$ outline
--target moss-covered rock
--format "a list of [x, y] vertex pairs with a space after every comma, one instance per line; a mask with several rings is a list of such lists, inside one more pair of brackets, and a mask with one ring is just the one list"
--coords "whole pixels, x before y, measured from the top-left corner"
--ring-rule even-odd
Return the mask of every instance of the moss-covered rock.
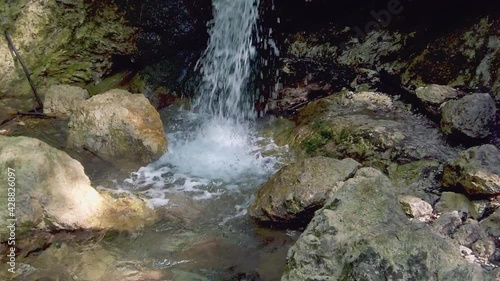
[[463, 188], [469, 195], [483, 195], [490, 196], [500, 194], [500, 151], [494, 145], [484, 145], [471, 148], [463, 152], [455, 159], [449, 161], [445, 164], [442, 180], [443, 186], [451, 188]]
[[[90, 82], [99, 82], [103, 76], [108, 75], [113, 67], [113, 56], [130, 56], [136, 52], [135, 37], [136, 30], [128, 24], [124, 17], [124, 13], [119, 7], [114, 0], [98, 1], [36, 1], [23, 0], [19, 1], [3, 1], [0, 5], [0, 10], [5, 12], [5, 17], [2, 21], [0, 27], [4, 30], [8, 30], [15, 44], [31, 73], [32, 78], [40, 89], [55, 84], [75, 84], [84, 85]], [[19, 96], [28, 96], [31, 90], [25, 78], [20, 65], [11, 54], [6, 40], [3, 35], [0, 40], [0, 95]]]
[[361, 168], [354, 177], [345, 182], [344, 186], [327, 201], [324, 208], [317, 212], [314, 218], [293, 247], [289, 250], [287, 258], [287, 268], [282, 278], [283, 281], [322, 280], [451, 280], [493, 280], [495, 279], [477, 265], [468, 264], [460, 255], [458, 248], [449, 240], [433, 232], [430, 227], [420, 222], [408, 220], [402, 210], [390, 181], [380, 172], [371, 168]]
[[351, 159], [338, 160], [325, 157], [316, 157], [303, 160], [285, 167], [282, 169], [260, 188], [256, 195], [256, 199], [248, 209], [250, 216], [263, 223], [299, 224], [302, 226], [306, 225], [310, 219], [314, 211], [322, 207], [329, 194], [336, 191], [339, 187], [339, 183], [343, 182], [353, 175], [361, 165], [357, 162]]
[[288, 139], [288, 143], [310, 155], [320, 155], [337, 158], [349, 157], [361, 162], [372, 164], [384, 169], [393, 161], [406, 162], [424, 159], [432, 159], [443, 161], [456, 155], [453, 149], [447, 148], [438, 130], [428, 121], [411, 113], [402, 105], [383, 93], [365, 92], [354, 93], [345, 91], [310, 103], [299, 111], [296, 121], [297, 127]]

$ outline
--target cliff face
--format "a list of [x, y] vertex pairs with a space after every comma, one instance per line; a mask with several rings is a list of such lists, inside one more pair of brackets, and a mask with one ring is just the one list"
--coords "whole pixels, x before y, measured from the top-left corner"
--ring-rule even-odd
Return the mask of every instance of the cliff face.
[[[32, 78], [40, 89], [55, 84], [72, 84], [76, 85], [97, 84], [109, 74], [125, 69], [139, 69], [166, 59], [175, 62], [175, 70], [182, 70], [186, 58], [195, 57], [206, 41], [206, 22], [211, 17], [210, 0], [188, 1], [182, 0], [160, 1], [108, 0], [103, 1], [87, 0], [59, 0], [53, 1], [21, 0], [19, 1], [3, 1], [0, 5], [0, 11], [4, 15], [0, 22], [0, 30], [9, 32], [16, 46], [31, 72]], [[0, 37], [0, 97], [28, 97], [31, 91], [19, 64], [9, 49], [5, 36]]]
[[[130, 56], [137, 51], [135, 43], [136, 29], [128, 24], [114, 0], [106, 1], [45, 1], [23, 0], [3, 2], [0, 7], [6, 17], [2, 22], [2, 30], [9, 31], [16, 46], [31, 72], [33, 80], [41, 87], [57, 83], [85, 84], [91, 81], [97, 81], [110, 72], [113, 67], [114, 55]], [[19, 64], [10, 51], [3, 35], [0, 41], [0, 94], [10, 96], [25, 96], [30, 94], [30, 89]]]
[[[500, 14], [493, 6], [493, 1], [481, 1], [474, 3], [463, 1], [442, 1], [438, 3], [430, 1], [386, 0], [327, 1], [321, 0], [301, 1], [297, 0], [287, 1], [282, 0], [266, 1], [262, 4], [264, 29], [273, 30], [273, 39], [280, 45], [281, 53], [275, 67], [282, 68], [280, 82], [286, 84], [302, 81], [309, 75], [317, 80], [326, 73], [332, 78], [330, 67], [344, 72], [349, 69], [355, 72], [357, 77], [365, 76], [366, 70], [371, 71], [378, 82], [383, 82], [372, 86], [371, 90], [383, 90], [384, 78], [390, 77], [391, 84], [396, 83], [410, 89], [433, 83], [447, 85], [467, 91], [493, 92], [498, 96], [500, 84], [498, 69], [500, 65], [498, 53], [499, 43]], [[331, 78], [322, 82], [354, 90], [352, 80]], [[303, 73], [299, 71], [287, 71], [287, 69], [309, 69]], [[326, 65], [327, 71], [317, 71]]]

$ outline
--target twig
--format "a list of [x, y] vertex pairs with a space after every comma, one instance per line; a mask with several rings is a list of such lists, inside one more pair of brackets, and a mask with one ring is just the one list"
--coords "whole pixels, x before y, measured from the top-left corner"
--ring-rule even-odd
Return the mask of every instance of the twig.
[[31, 78], [31, 73], [30, 75], [29, 71], [23, 61], [12, 40], [8, 31], [5, 31], [5, 35], [8, 41], [10, 46], [16, 57], [19, 61], [29, 82], [34, 94], [36, 100], [38, 104], [40, 109], [44, 108], [43, 107], [43, 103], [42, 103], [35, 86]]

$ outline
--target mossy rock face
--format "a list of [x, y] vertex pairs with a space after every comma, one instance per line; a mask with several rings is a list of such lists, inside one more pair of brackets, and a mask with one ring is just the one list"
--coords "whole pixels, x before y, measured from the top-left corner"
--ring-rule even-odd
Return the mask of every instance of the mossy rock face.
[[427, 120], [413, 114], [404, 106], [394, 101], [388, 96], [382, 93], [370, 92], [360, 92], [354, 93], [345, 91], [318, 100], [309, 104], [299, 111], [296, 121], [297, 126], [288, 138], [287, 143], [307, 155], [314, 156], [324, 156], [338, 158], [352, 158], [365, 164], [369, 164], [384, 169], [393, 161], [405, 163], [426, 159], [432, 159], [444, 161], [456, 155], [454, 150], [447, 147], [438, 130]]
[[487, 272], [475, 265], [469, 264], [462, 258], [458, 249], [451, 241], [434, 232], [423, 223], [408, 220], [403, 211], [389, 179], [380, 172], [372, 168], [363, 168], [358, 170], [355, 176], [345, 182], [342, 188], [328, 199], [325, 207], [318, 211], [313, 219], [296, 243], [289, 251], [287, 259], [287, 268], [282, 278], [283, 281], [321, 280], [472, 280], [490, 280]]
[[[136, 52], [135, 39], [136, 30], [128, 25], [123, 13], [116, 4], [114, 0], [98, 1], [30, 1], [23, 0], [2, 2], [0, 9], [6, 12], [6, 19], [3, 23], [2, 28], [9, 31], [16, 46], [29, 69], [36, 84], [42, 90], [47, 86], [55, 84], [75, 84], [84, 85], [90, 82], [97, 82], [111, 71], [113, 64], [113, 56], [130, 56]], [[25, 96], [31, 94], [31, 90], [26, 80], [19, 64], [12, 56], [7, 44], [6, 40], [3, 36], [0, 40], [0, 85], [0, 94], [6, 94], [12, 96]]]

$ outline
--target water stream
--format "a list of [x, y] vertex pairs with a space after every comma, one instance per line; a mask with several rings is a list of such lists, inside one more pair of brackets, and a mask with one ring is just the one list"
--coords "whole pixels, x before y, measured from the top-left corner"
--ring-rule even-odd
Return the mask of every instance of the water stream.
[[[278, 280], [283, 268], [286, 251], [294, 238], [293, 233], [275, 232], [257, 228], [246, 215], [246, 209], [253, 199], [253, 195], [259, 186], [269, 178], [285, 161], [286, 149], [276, 146], [272, 140], [260, 135], [266, 122], [257, 122], [254, 107], [254, 95], [248, 86], [252, 79], [252, 66], [257, 52], [254, 46], [259, 0], [213, 0], [214, 17], [209, 30], [210, 37], [207, 48], [197, 65], [202, 78], [197, 95], [193, 102], [193, 111], [170, 107], [161, 112], [166, 128], [169, 150], [161, 159], [141, 169], [117, 186], [119, 191], [141, 193], [145, 196], [152, 207], [164, 210], [167, 218], [161, 223], [139, 237], [126, 251], [134, 254], [129, 258], [138, 259], [137, 252], [154, 268], [180, 269], [203, 276], [209, 280]], [[138, 247], [135, 252], [129, 248]]]

